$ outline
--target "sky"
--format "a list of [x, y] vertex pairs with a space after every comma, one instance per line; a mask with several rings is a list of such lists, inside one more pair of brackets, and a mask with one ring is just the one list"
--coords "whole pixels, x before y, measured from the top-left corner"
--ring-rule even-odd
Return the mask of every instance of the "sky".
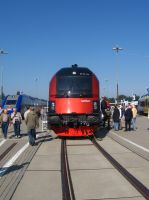
[[[53, 75], [62, 67], [70, 67], [73, 63], [83, 67], [87, 67], [95, 73], [100, 82], [100, 92], [101, 96], [116, 97], [116, 84], [118, 81], [119, 87], [119, 94], [130, 95], [134, 93], [138, 95], [142, 95], [146, 93], [149, 86], [149, 82], [148, 78], [149, 74], [149, 0], [12, 0], [0, 0], [0, 48], [9, 53], [5, 55], [0, 54], [0, 85], [3, 85], [5, 95], [10, 94], [16, 94], [17, 91], [21, 91], [26, 94], [44, 99], [48, 99], [48, 92], [49, 82]], [[117, 53], [111, 48], [120, 47], [124, 49]]]

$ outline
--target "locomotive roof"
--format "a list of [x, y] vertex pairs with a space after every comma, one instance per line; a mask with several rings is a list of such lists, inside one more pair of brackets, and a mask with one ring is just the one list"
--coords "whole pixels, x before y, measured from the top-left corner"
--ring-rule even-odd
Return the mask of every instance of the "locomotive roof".
[[59, 76], [64, 75], [64, 76], [67, 75], [65, 76], [70, 75], [92, 75], [93, 74], [92, 71], [85, 67], [78, 67], [77, 65], [73, 65], [70, 67], [62, 68], [55, 74], [57, 75], [61, 75]]

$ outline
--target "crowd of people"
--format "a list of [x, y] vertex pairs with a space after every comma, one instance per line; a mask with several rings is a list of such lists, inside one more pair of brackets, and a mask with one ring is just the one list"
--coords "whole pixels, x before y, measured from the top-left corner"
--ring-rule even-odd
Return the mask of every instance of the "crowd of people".
[[[8, 127], [12, 125], [13, 125], [14, 131], [14, 137], [17, 138], [21, 138], [20, 127], [21, 127], [22, 119], [21, 113], [16, 110], [16, 108], [13, 108], [13, 112], [10, 114], [7, 109], [2, 109], [0, 106], [0, 119], [1, 131], [3, 135], [4, 139], [7, 139], [8, 131]], [[39, 120], [40, 114], [42, 117], [42, 110], [38, 110], [33, 107], [28, 107], [24, 114], [24, 117], [25, 123], [27, 127], [28, 136], [30, 145], [34, 145], [35, 144], [36, 136], [36, 129], [39, 128]]]
[[103, 99], [101, 103], [101, 107], [103, 122], [103, 126], [105, 127], [107, 123], [107, 128], [109, 129], [114, 128], [115, 131], [121, 130], [124, 126], [124, 131], [129, 131], [134, 130], [135, 132], [136, 128], [136, 127], [137, 107], [133, 104], [129, 104], [125, 106], [126, 105], [120, 105], [110, 106], [110, 105], [107, 101], [105, 97], [103, 97]]
[[[109, 129], [114, 128], [115, 131], [121, 130], [124, 126], [125, 129], [123, 130], [127, 131], [136, 130], [136, 124], [137, 110], [135, 106], [130, 104], [126, 106], [119, 105], [111, 106], [108, 102], [104, 96], [101, 102], [101, 108], [103, 123], [103, 127], [107, 127]], [[20, 113], [15, 109], [17, 108], [13, 108], [13, 113], [9, 114], [7, 109], [2, 109], [0, 106], [0, 122], [2, 133], [4, 138], [7, 139], [8, 129], [9, 126], [13, 125], [14, 129], [14, 137], [17, 138], [21, 138], [20, 128], [22, 121], [22, 117]], [[36, 144], [35, 143], [36, 137], [36, 130], [39, 126], [39, 119], [40, 115], [42, 121], [45, 117], [45, 113], [43, 109], [43, 107], [40, 111], [35, 109], [34, 107], [31, 107], [27, 108], [24, 114], [24, 118], [27, 129], [29, 139], [29, 143], [32, 145]]]

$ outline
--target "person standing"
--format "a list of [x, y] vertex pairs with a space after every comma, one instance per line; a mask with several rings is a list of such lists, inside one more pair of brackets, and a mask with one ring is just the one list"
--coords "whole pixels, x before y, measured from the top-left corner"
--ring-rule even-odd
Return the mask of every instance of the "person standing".
[[128, 131], [128, 128], [130, 132], [131, 130], [131, 123], [133, 116], [132, 110], [130, 105], [126, 108], [125, 112], [124, 117], [125, 115], [125, 131]]
[[[3, 111], [2, 107], [0, 107], [0, 119], [1, 117], [1, 115]], [[2, 128], [0, 123], [0, 135], [2, 135]], [[1, 119], [0, 120], [1, 122]]]
[[111, 110], [109, 106], [108, 106], [106, 110], [104, 111], [106, 111], [107, 121], [107, 128], [110, 129], [111, 127], [110, 123], [111, 119]]
[[122, 128], [122, 106], [120, 104], [118, 108], [120, 113], [119, 124], [119, 130], [123, 129]]
[[2, 133], [3, 133], [5, 139], [7, 139], [8, 129], [9, 124], [11, 120], [10, 116], [7, 111], [7, 109], [4, 109], [4, 110], [1, 115], [0, 120], [2, 129]]
[[20, 112], [17, 112], [16, 108], [13, 108], [13, 113], [11, 114], [11, 118], [14, 128], [15, 137], [18, 138], [22, 137], [21, 136], [20, 132], [20, 128], [22, 120], [22, 116], [21, 116]]
[[135, 105], [132, 105], [132, 110], [133, 116], [132, 121], [132, 125], [134, 132], [136, 129], [136, 120], [137, 114], [137, 110]]
[[30, 111], [27, 115], [26, 119], [25, 120], [27, 127], [28, 130], [29, 144], [33, 146], [35, 144], [36, 136], [36, 128], [40, 127], [39, 126], [39, 119], [33, 107], [30, 107]]
[[119, 125], [120, 113], [118, 108], [115, 104], [115, 107], [113, 113], [113, 117], [112, 115], [114, 126], [114, 130], [117, 131], [119, 130]]
[[27, 109], [24, 114], [24, 119], [26, 120], [27, 115], [30, 111], [30, 107], [27, 107]]
[[3, 111], [2, 107], [0, 107], [0, 115], [1, 115]]
[[106, 110], [107, 108], [107, 104], [106, 97], [102, 97], [101, 105], [101, 109], [103, 116], [103, 127], [105, 127], [105, 125], [107, 118]]
[[43, 106], [40, 111], [41, 120], [43, 121], [44, 119], [44, 111]]

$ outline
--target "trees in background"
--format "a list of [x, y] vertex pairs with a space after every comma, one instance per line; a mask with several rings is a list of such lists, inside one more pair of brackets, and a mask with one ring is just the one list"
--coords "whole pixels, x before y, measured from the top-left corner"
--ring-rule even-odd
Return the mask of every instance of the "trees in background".
[[[120, 94], [117, 100], [119, 102], [120, 102], [124, 100], [129, 102], [134, 101], [132, 100], [139, 101], [137, 100], [141, 97], [139, 95], [135, 95], [135, 100], [134, 97], [131, 96], [127, 96], [122, 94], [121, 96]], [[115, 98], [114, 97], [110, 98], [107, 97], [107, 100], [112, 103], [115, 103]]]

